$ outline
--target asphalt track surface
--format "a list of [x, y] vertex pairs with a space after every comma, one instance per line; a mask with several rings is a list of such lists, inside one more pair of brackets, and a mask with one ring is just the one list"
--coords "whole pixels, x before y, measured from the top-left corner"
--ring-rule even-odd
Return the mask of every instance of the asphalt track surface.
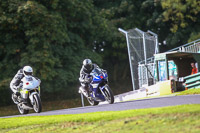
[[181, 96], [172, 96], [155, 98], [138, 100], [122, 102], [120, 102], [112, 104], [106, 104], [95, 106], [89, 106], [74, 108], [58, 110], [51, 111], [38, 113], [34, 113], [25, 115], [19, 115], [0, 117], [1, 118], [17, 117], [26, 116], [36, 116], [53, 115], [72, 114], [76, 114], [87, 113], [105, 111], [114, 111], [131, 110], [135, 109], [152, 108], [160, 107], [173, 106], [187, 104], [200, 104], [200, 95], [185, 95]]

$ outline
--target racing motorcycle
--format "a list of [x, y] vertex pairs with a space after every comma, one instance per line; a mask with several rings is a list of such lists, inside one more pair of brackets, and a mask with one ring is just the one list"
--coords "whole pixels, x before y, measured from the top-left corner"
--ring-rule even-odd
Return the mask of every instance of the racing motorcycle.
[[34, 110], [36, 113], [40, 113], [42, 109], [41, 101], [40, 96], [40, 83], [41, 83], [40, 79], [36, 79], [36, 78], [32, 76], [27, 76], [29, 77], [23, 77], [20, 84], [19, 93], [20, 91], [20, 96], [17, 97], [17, 102], [18, 102], [17, 106], [20, 113], [23, 114], [28, 114], [29, 112], [29, 110], [34, 109]]
[[108, 84], [108, 77], [107, 72], [106, 72], [99, 68], [95, 68], [90, 74], [86, 76], [85, 81], [86, 83], [90, 83], [88, 87], [89, 87], [89, 95], [88, 97], [80, 86], [79, 91], [79, 93], [81, 93], [86, 97], [88, 101], [92, 106], [100, 104], [98, 103], [101, 102], [106, 101], [110, 104], [113, 104], [114, 102], [114, 97], [113, 93]]

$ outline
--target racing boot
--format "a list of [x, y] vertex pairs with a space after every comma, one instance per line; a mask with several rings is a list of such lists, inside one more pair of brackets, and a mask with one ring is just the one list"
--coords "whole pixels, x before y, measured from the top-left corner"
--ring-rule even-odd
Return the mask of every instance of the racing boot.
[[84, 96], [88, 98], [89, 97], [90, 97], [89, 93], [87, 89], [85, 87], [81, 86], [80, 88], [79, 86], [79, 93], [82, 93]]
[[13, 93], [12, 95], [12, 99], [15, 104], [16, 104], [20, 103], [17, 101], [17, 95]]

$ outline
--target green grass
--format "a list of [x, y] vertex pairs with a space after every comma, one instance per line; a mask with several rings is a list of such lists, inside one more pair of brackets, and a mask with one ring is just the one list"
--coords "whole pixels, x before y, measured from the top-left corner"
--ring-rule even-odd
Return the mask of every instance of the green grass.
[[174, 132], [178, 133], [187, 132], [192, 132], [196, 133], [200, 132], [200, 104], [196, 104], [192, 105], [182, 105], [169, 107], [146, 109], [141, 109], [125, 111], [107, 112], [102, 112], [82, 114], [66, 115], [42, 116], [16, 117], [17, 118], [0, 118], [0, 132], [18, 132], [22, 133], [33, 132], [53, 132], [58, 133], [56, 132], [79, 133], [113, 133], [129, 133], [153, 132], [151, 133], [159, 132], [157, 133], [164, 132]]
[[183, 91], [177, 93], [177, 95], [189, 95], [196, 94], [200, 94], [200, 88], [196, 89], [190, 89]]

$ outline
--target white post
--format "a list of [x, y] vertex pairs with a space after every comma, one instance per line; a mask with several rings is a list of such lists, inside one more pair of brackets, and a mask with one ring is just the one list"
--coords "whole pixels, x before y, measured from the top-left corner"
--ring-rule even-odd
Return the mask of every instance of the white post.
[[144, 66], [142, 64], [141, 67], [141, 78], [142, 76], [141, 81], [141, 88], [144, 83], [143, 80], [144, 82], [143, 71]]
[[156, 47], [155, 54], [159, 53], [159, 49], [158, 45], [159, 47], [158, 42], [158, 36], [157, 35], [155, 36], [156, 40]]
[[141, 88], [141, 66], [139, 62], [139, 66], [138, 64], [139, 68], [138, 66], [138, 77], [139, 81], [138, 79], [139, 83], [139, 88]]
[[[158, 40], [158, 35], [155, 33], [149, 30], [147, 32], [151, 34], [155, 37], [156, 41], [155, 39], [156, 42], [155, 47], [155, 54], [159, 53], [159, 49]], [[156, 63], [154, 58], [153, 72], [153, 76], [154, 76], [154, 71]], [[154, 82], [156, 82], [156, 79], [153, 77], [154, 78]], [[157, 70], [157, 67], [156, 68]]]
[[81, 95], [82, 107], [84, 107], [84, 98], [82, 92]]
[[[145, 62], [145, 66], [148, 67], [147, 64], [147, 58], [146, 55], [147, 57], [146, 52], [146, 45], [144, 36], [144, 32], [143, 34], [143, 42], [144, 52]], [[146, 72], [147, 84], [148, 86], [148, 70], [147, 69], [149, 68], [146, 68]]]
[[118, 28], [119, 31], [125, 34], [126, 38], [127, 45], [128, 51], [129, 61], [131, 72], [132, 82], [133, 88], [133, 92], [136, 88], [135, 87], [134, 78], [133, 71], [131, 58], [130, 53], [130, 51], [129, 44], [130, 46], [128, 36], [128, 32], [127, 32], [124, 30], [120, 28]]

